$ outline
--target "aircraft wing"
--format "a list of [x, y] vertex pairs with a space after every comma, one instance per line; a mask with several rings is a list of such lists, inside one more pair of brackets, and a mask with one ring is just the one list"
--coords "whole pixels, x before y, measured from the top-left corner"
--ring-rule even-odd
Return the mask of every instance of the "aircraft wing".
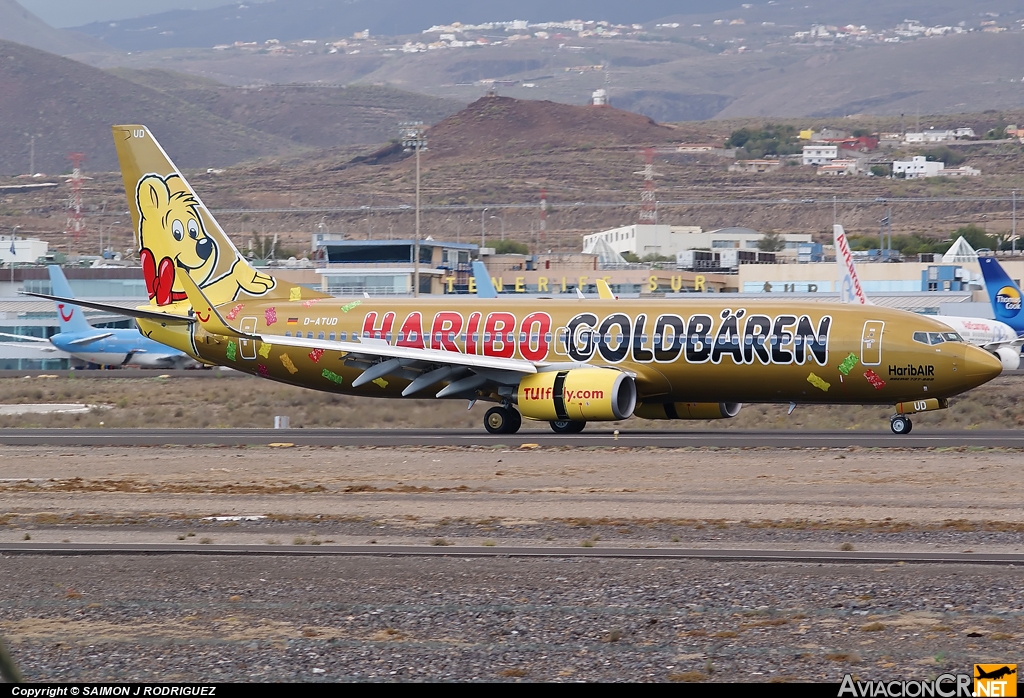
[[464, 354], [451, 351], [392, 346], [382, 339], [364, 339], [359, 342], [346, 342], [262, 334], [248, 337], [270, 344], [303, 348], [333, 350], [362, 356], [405, 361], [456, 366], [474, 369], [486, 369], [502, 371], [511, 371], [522, 374], [537, 373], [537, 365], [528, 361], [517, 359]]
[[195, 316], [203, 329], [213, 334], [307, 349], [335, 350], [345, 354], [344, 360], [348, 363], [361, 366], [364, 370], [351, 384], [356, 387], [388, 375], [398, 375], [412, 381], [402, 394], [409, 395], [443, 381], [448, 381], [448, 385], [439, 391], [435, 397], [475, 395], [476, 390], [488, 384], [516, 385], [523, 375], [537, 373], [539, 364], [517, 359], [463, 354], [459, 352], [391, 346], [386, 340], [365, 338], [359, 342], [336, 341], [270, 334], [246, 333], [229, 325], [186, 271], [176, 274], [184, 287]]
[[[24, 340], [24, 341], [44, 343], [50, 343], [49, 339], [28, 336], [15, 334], [4, 333], [0, 332], [0, 336]], [[15, 343], [8, 343], [11, 344], [17, 344]]]
[[171, 324], [191, 324], [196, 322], [195, 318], [158, 311], [130, 308], [84, 300], [31, 292], [21, 292], [21, 295], [33, 296], [55, 301], [62, 302], [104, 311], [123, 316]]
[[1018, 337], [1017, 339], [997, 342], [993, 342], [986, 344], [980, 346], [988, 351], [993, 351], [1003, 347], [1010, 347], [1021, 348], [1024, 344], [1024, 337]]
[[100, 334], [82, 338], [68, 342], [68, 345], [76, 346], [83, 345], [113, 336], [113, 332], [109, 332]]

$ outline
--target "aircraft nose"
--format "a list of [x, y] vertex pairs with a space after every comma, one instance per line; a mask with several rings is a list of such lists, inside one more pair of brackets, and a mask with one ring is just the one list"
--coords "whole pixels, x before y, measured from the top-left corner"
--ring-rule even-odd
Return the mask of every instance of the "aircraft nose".
[[1002, 370], [1002, 365], [999, 359], [990, 353], [978, 347], [968, 345], [966, 348], [965, 357], [966, 374], [973, 384], [980, 385], [991, 380], [999, 375]]

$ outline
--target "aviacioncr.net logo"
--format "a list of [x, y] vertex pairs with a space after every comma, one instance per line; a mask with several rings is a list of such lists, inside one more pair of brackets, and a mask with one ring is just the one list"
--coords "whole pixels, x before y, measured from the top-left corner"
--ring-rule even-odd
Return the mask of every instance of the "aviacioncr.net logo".
[[1016, 316], [1020, 313], [1022, 300], [1019, 292], [1011, 286], [1005, 286], [996, 293], [995, 303], [997, 315], [1002, 318], [1012, 318]]

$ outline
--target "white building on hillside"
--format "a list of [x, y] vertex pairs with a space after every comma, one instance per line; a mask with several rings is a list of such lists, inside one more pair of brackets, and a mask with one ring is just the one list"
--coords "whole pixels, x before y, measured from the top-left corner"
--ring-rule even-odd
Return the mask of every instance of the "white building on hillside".
[[[711, 250], [730, 249], [757, 250], [759, 241], [763, 238], [763, 233], [749, 228], [733, 227], [704, 232], [699, 226], [631, 225], [583, 236], [583, 253], [596, 253], [599, 241], [603, 241], [619, 254], [629, 252], [641, 258], [651, 254], [673, 257], [684, 250], [701, 249]], [[787, 249], [781, 254], [795, 256], [800, 243], [812, 242], [811, 234], [782, 234]]]
[[802, 157], [802, 161], [803, 165], [822, 165], [827, 164], [838, 157], [838, 145], [828, 145], [812, 144], [803, 146]]
[[829, 163], [819, 166], [817, 172], [820, 175], [830, 174], [833, 175], [854, 175], [858, 173], [859, 165], [858, 160], [853, 158], [836, 158]]
[[33, 263], [48, 254], [48, 242], [37, 239], [28, 239], [10, 235], [0, 235], [0, 263], [5, 264], [12, 263], [16, 264]]
[[628, 252], [636, 255], [641, 258], [650, 254], [659, 254], [673, 257], [677, 252], [687, 248], [683, 246], [688, 236], [701, 233], [702, 229], [698, 226], [673, 226], [661, 224], [634, 224], [583, 236], [583, 253], [592, 252], [599, 240], [603, 240], [616, 252], [620, 254]]
[[938, 176], [949, 177], [976, 176], [980, 176], [980, 170], [966, 165], [956, 168], [944, 168], [938, 172]]
[[940, 142], [953, 141], [957, 139], [956, 131], [946, 130], [941, 131], [932, 129], [924, 132], [909, 132], [905, 134], [904, 143], [908, 144], [925, 143], [936, 143]]
[[944, 163], [932, 161], [928, 161], [925, 156], [913, 156], [910, 161], [894, 161], [892, 165], [892, 172], [894, 176], [903, 173], [907, 179], [923, 177], [932, 177], [939, 176], [939, 172], [944, 169]]

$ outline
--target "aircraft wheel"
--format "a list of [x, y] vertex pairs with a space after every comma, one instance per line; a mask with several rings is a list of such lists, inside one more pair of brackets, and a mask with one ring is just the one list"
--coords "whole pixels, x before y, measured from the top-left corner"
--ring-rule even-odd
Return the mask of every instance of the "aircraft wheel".
[[507, 408], [510, 419], [509, 427], [507, 433], [513, 434], [518, 432], [522, 425], [522, 416], [515, 408]]
[[896, 416], [891, 419], [891, 429], [894, 434], [903, 435], [909, 434], [912, 429], [912, 422], [908, 417], [902, 416]]
[[485, 413], [484, 423], [485, 429], [491, 434], [498, 434], [515, 433], [521, 424], [521, 417], [513, 410], [508, 409], [504, 407], [493, 407]]
[[558, 434], [573, 434], [582, 432], [585, 427], [586, 421], [558, 420], [549, 422], [551, 429]]

